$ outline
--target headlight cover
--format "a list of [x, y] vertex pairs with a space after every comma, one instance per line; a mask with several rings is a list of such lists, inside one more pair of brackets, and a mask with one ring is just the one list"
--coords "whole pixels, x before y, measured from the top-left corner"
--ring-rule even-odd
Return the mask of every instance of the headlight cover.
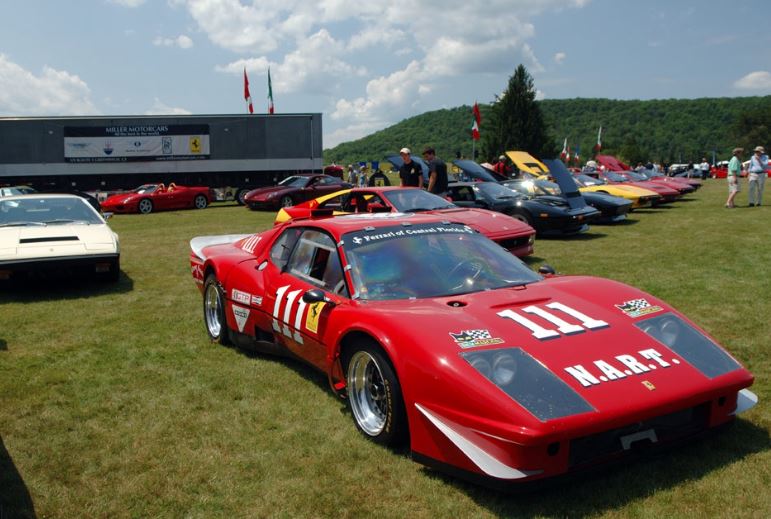
[[672, 313], [667, 313], [662, 315], [643, 320], [635, 323], [638, 328], [676, 353], [707, 377], [711, 379], [740, 368], [738, 363], [720, 347], [680, 318]]
[[593, 407], [576, 392], [539, 362], [519, 348], [504, 348], [460, 353], [462, 357], [480, 373], [541, 421], [545, 421], [586, 412], [595, 411]]

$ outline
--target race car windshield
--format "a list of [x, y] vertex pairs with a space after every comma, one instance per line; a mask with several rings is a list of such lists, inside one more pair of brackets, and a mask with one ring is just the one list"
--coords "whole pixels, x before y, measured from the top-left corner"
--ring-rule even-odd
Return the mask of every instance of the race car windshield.
[[455, 205], [438, 196], [419, 189], [399, 189], [383, 193], [383, 194], [399, 212], [415, 212], [442, 209], [455, 208]]
[[584, 174], [580, 174], [575, 177], [578, 182], [584, 186], [605, 185], [605, 182], [599, 179]]
[[142, 185], [132, 191], [133, 193], [142, 194], [148, 194], [156, 191], [156, 190], [158, 186], [154, 184], [149, 184], [145, 185]]
[[605, 174], [608, 179], [615, 182], [626, 182], [627, 180], [625, 177], [619, 174], [612, 172], [606, 172]]
[[474, 185], [475, 189], [478, 189], [487, 195], [495, 199], [503, 199], [520, 198], [521, 194], [499, 184], [491, 182], [481, 182]]
[[61, 197], [51, 198], [39, 197], [10, 200], [0, 200], [0, 226], [47, 225], [76, 223], [83, 224], [99, 224], [103, 223], [100, 217], [88, 204], [84, 199], [74, 197]]
[[310, 179], [309, 177], [295, 176], [291, 176], [282, 180], [278, 185], [286, 187], [297, 187], [301, 188], [306, 186]]
[[353, 297], [364, 300], [416, 299], [447, 296], [527, 284], [543, 279], [517, 258], [487, 238], [460, 224], [438, 223], [405, 226], [401, 225], [376, 228], [348, 233], [343, 236], [343, 244], [353, 283]]

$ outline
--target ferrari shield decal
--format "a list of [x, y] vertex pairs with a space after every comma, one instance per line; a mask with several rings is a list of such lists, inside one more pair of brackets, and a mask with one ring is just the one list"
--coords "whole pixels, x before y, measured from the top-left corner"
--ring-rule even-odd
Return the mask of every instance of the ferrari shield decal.
[[313, 333], [317, 333], [319, 320], [323, 307], [327, 304], [324, 302], [316, 302], [309, 305], [309, 309], [307, 313], [305, 324], [307, 330]]
[[472, 330], [464, 330], [457, 333], [449, 332], [450, 335], [456, 343], [463, 349], [489, 345], [500, 344], [504, 342], [503, 339], [497, 338], [493, 338], [489, 331], [485, 329], [474, 329]]
[[239, 332], [243, 332], [245, 326], [251, 311], [247, 308], [239, 307], [241, 306], [232, 305], [233, 312]]
[[635, 318], [664, 310], [661, 306], [651, 305], [645, 298], [639, 298], [615, 305], [616, 309], [617, 308], [630, 317]]

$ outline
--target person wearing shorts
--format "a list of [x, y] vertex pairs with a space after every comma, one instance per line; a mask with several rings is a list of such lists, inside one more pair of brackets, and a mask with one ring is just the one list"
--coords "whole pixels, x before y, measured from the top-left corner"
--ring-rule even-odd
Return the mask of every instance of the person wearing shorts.
[[727, 179], [728, 183], [728, 198], [725, 205], [726, 208], [735, 208], [735, 203], [734, 201], [740, 189], [739, 178], [741, 172], [742, 166], [740, 158], [739, 158], [743, 151], [743, 148], [735, 148], [733, 151], [733, 156], [728, 165]]

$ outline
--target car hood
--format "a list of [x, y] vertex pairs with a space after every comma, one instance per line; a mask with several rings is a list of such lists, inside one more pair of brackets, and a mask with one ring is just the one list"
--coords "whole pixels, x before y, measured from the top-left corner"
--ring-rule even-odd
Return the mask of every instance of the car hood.
[[[727, 380], [738, 388], [751, 385], [752, 376], [729, 355], [667, 304], [632, 287], [608, 280], [588, 277], [559, 276], [525, 286], [443, 298], [361, 303], [375, 307], [385, 329], [400, 327], [410, 346], [410, 355], [426, 374], [446, 371], [449, 376], [466, 380], [466, 384], [485, 383], [466, 359], [469, 354], [493, 350], [514, 349], [524, 353], [549, 371], [585, 400], [591, 410], [616, 415], [626, 415], [638, 405], [644, 409], [702, 395], [704, 402], [718, 379], [725, 385]], [[682, 328], [682, 337], [697, 335], [707, 344], [670, 347], [642, 330], [640, 323], [662, 322], [662, 318], [674, 318]], [[709, 373], [702, 368], [703, 358], [718, 359], [723, 368], [721, 373]], [[428, 316], [442, 315], [440, 320]]]
[[498, 212], [481, 209], [471, 208], [453, 208], [428, 211], [425, 213], [445, 216], [450, 220], [466, 225], [485, 234], [495, 234], [507, 232], [514, 234], [531, 234], [535, 231], [528, 225], [507, 215]]
[[115, 253], [119, 252], [117, 235], [106, 224], [74, 225], [58, 225], [0, 228], [0, 259], [4, 260], [99, 254]]
[[298, 188], [294, 187], [278, 186], [273, 186], [269, 187], [260, 188], [250, 191], [247, 195], [247, 199], [263, 199], [272, 194], [275, 196], [297, 190]]
[[124, 193], [110, 196], [101, 203], [102, 207], [110, 205], [114, 205], [128, 203], [132, 201], [136, 200], [142, 196], [136, 193]]

